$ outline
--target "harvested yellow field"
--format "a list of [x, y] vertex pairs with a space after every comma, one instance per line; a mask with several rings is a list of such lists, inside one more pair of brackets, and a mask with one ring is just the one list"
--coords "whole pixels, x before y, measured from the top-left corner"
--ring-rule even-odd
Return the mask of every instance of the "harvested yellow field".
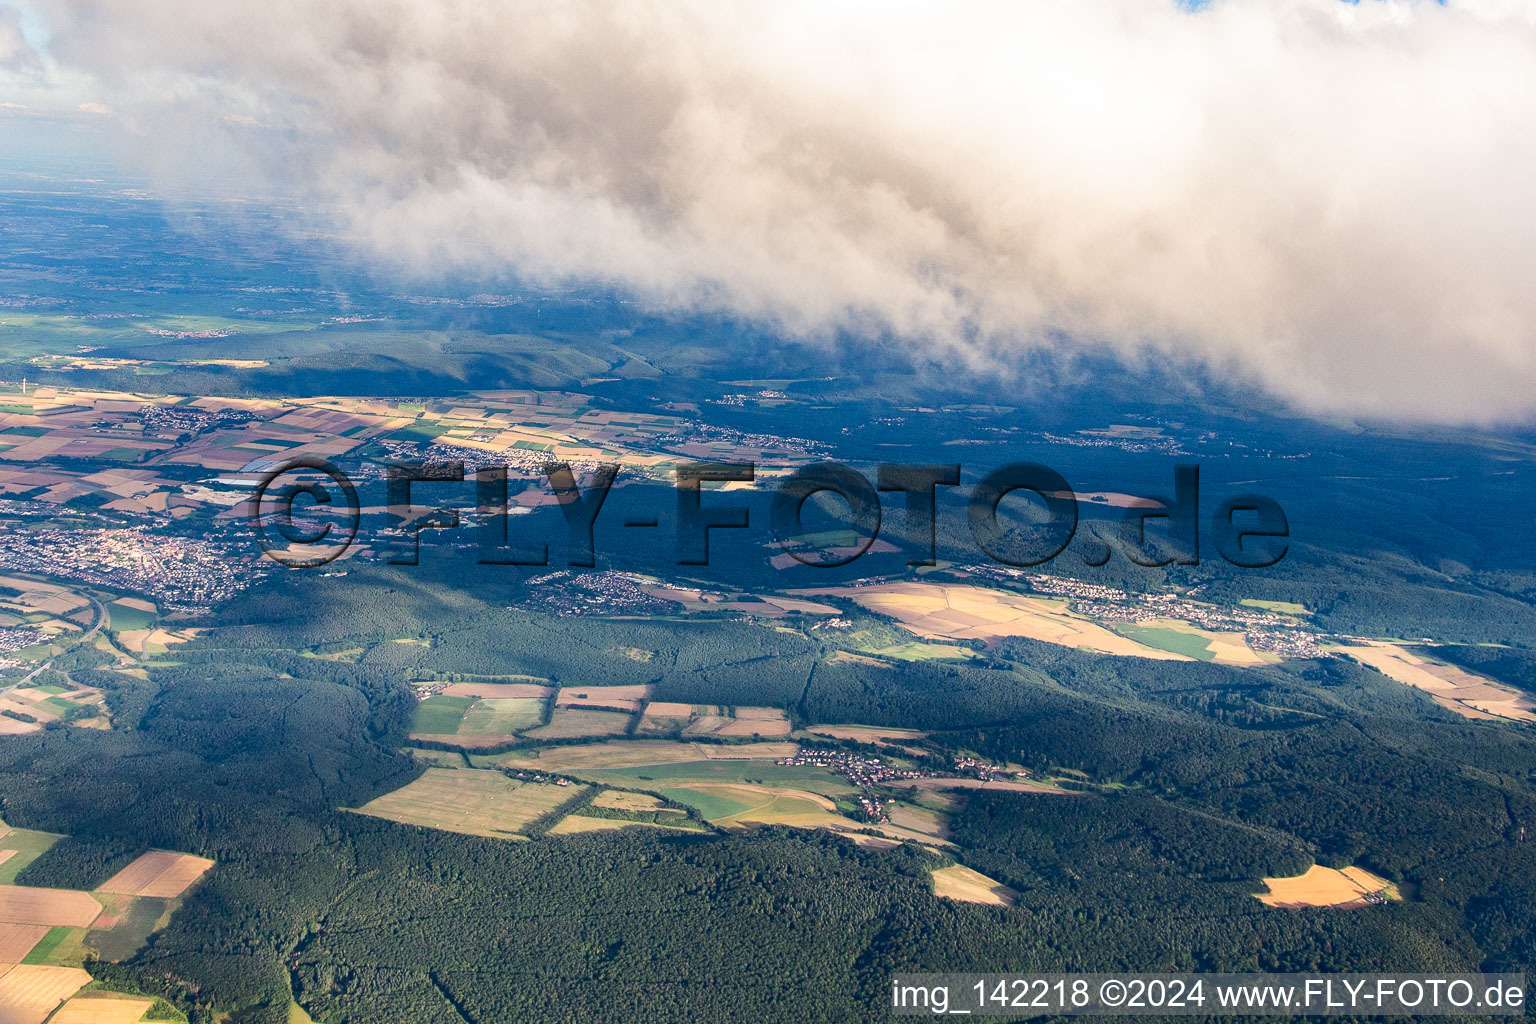
[[715, 733], [720, 736], [737, 737], [757, 736], [761, 737], [786, 736], [791, 732], [791, 726], [787, 713], [781, 709], [752, 707], [736, 707], [733, 719]]
[[519, 830], [584, 791], [586, 787], [518, 782], [495, 770], [454, 769], [429, 767], [423, 776], [400, 789], [373, 800], [359, 809], [359, 813], [407, 824], [491, 838], [516, 838]]
[[554, 691], [554, 687], [530, 683], [452, 683], [445, 688], [444, 693], [449, 696], [488, 698], [546, 698]]
[[547, 835], [564, 835], [585, 834], [593, 832], [612, 831], [628, 828], [639, 828], [680, 830], [668, 825], [649, 822], [595, 818], [576, 815], [569, 815], [550, 829]]
[[0, 923], [0, 963], [19, 963], [50, 930], [49, 925]]
[[1499, 718], [1521, 722], [1536, 722], [1536, 699], [1519, 691], [1452, 665], [1438, 663], [1421, 657], [1396, 644], [1385, 642], [1371, 642], [1363, 645], [1337, 648], [1339, 652], [1401, 683], [1429, 692], [1440, 705], [1469, 718]]
[[895, 583], [808, 593], [827, 593], [849, 598], [875, 612], [889, 616], [920, 637], [960, 640], [986, 640], [1016, 636], [1098, 653], [1166, 660], [1193, 660], [1185, 656], [1142, 645], [1066, 610], [1062, 603], [973, 585], [952, 586], [921, 583]]
[[1013, 906], [1017, 899], [1017, 893], [998, 882], [970, 868], [958, 864], [932, 871], [935, 896], [959, 901], [1002, 906]]
[[781, 720], [786, 718], [786, 712], [777, 708], [755, 707], [736, 707], [735, 712], [735, 718], [742, 720], [750, 720], [773, 721]]
[[167, 899], [179, 897], [204, 874], [214, 866], [214, 861], [188, 854], [165, 851], [151, 851], [140, 856], [97, 889], [101, 892], [131, 896], [143, 896]]
[[[688, 719], [697, 709], [704, 713], [712, 713], [713, 706], [694, 705], [682, 703], [668, 702], [652, 702], [646, 706], [644, 718], [651, 718]], [[710, 708], [708, 712], [702, 711], [706, 708]]]
[[83, 927], [91, 924], [101, 912], [102, 906], [87, 893], [78, 891], [9, 885], [0, 885], [0, 922], [19, 924]]
[[1399, 891], [1391, 883], [1361, 868], [1332, 869], [1315, 864], [1302, 876], [1262, 879], [1270, 891], [1254, 895], [1263, 903], [1276, 908], [1300, 908], [1319, 907], [1354, 908], [1369, 905], [1366, 896], [1383, 892], [1388, 899], [1400, 899]]
[[79, 968], [35, 965], [18, 965], [8, 969], [0, 979], [0, 1024], [41, 1024], [58, 1005], [92, 980], [87, 972]]
[[106, 994], [89, 994], [75, 997], [65, 1004], [49, 1020], [48, 1024], [137, 1024], [153, 1004], [153, 1000], [139, 997], [116, 997]]
[[570, 686], [561, 688], [556, 699], [556, 707], [590, 707], [611, 708], [632, 712], [640, 710], [644, 701], [648, 700], [653, 689], [650, 685], [633, 685], [629, 686]]

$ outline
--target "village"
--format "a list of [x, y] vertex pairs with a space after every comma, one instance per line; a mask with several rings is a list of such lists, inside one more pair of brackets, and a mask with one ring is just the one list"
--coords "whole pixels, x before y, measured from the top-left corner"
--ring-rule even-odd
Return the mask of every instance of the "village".
[[938, 771], [921, 768], [896, 768], [886, 763], [881, 757], [857, 752], [833, 748], [801, 747], [795, 754], [775, 761], [780, 766], [807, 766], [827, 768], [844, 776], [861, 791], [857, 799], [867, 821], [880, 824], [889, 823], [885, 798], [874, 791], [875, 787], [885, 783], [932, 778], [964, 778], [991, 781], [1010, 774], [1006, 769], [967, 755], [956, 755], [954, 771]]

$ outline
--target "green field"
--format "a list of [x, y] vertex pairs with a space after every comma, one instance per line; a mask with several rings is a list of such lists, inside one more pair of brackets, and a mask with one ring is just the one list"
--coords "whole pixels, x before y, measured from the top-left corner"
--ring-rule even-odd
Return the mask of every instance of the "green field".
[[464, 713], [457, 731], [460, 736], [504, 736], [539, 725], [542, 719], [544, 700], [537, 698], [482, 698], [475, 702]]
[[1284, 614], [1302, 616], [1307, 616], [1312, 614], [1305, 606], [1292, 602], [1259, 600], [1255, 599], [1242, 599], [1239, 603], [1243, 606], [1252, 607]]
[[8, 833], [0, 837], [0, 850], [13, 850], [18, 851], [0, 864], [0, 884], [14, 884], [17, 874], [62, 837], [54, 834], [24, 829], [11, 829]]
[[959, 660], [970, 659], [976, 657], [975, 653], [967, 648], [951, 645], [917, 642], [910, 642], [879, 648], [864, 648], [863, 652], [902, 661]]
[[418, 734], [456, 734], [468, 710], [477, 702], [477, 698], [437, 695], [420, 702], [414, 713], [411, 731]]
[[108, 605], [110, 629], [119, 632], [154, 628], [155, 614], [115, 602]]
[[779, 765], [769, 761], [731, 760], [708, 760], [633, 767], [572, 772], [583, 778], [598, 781], [608, 781], [616, 785], [633, 785], [635, 781], [647, 782], [691, 780], [714, 782], [753, 782], [801, 789], [826, 795], [847, 793], [851, 788], [843, 777], [827, 769], [811, 766]]
[[1124, 623], [1115, 623], [1111, 626], [1115, 632], [1153, 648], [1187, 656], [1203, 661], [1212, 661], [1216, 655], [1208, 649], [1209, 638], [1162, 627], [1148, 627]]
[[55, 926], [38, 942], [22, 961], [24, 964], [33, 965], [49, 963], [51, 958], [70, 937], [72, 933], [81, 930], [65, 926]]
[[751, 810], [751, 805], [727, 798], [710, 792], [685, 788], [666, 788], [658, 791], [662, 796], [697, 809], [706, 820], [720, 818]]

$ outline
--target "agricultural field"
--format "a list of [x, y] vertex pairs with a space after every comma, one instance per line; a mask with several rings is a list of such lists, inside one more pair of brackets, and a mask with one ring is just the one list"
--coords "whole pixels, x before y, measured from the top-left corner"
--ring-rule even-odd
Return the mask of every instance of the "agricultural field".
[[508, 737], [541, 723], [544, 709], [544, 701], [536, 698], [513, 697], [509, 698], [488, 698], [480, 699], [465, 711], [458, 730], [458, 735], [462, 737]]
[[121, 598], [106, 605], [108, 616], [108, 628], [115, 632], [146, 631], [153, 629], [156, 622], [157, 612], [153, 603], [135, 598]]
[[[548, 692], [546, 688], [521, 684], [456, 684], [447, 688], [448, 692], [431, 696], [417, 704], [413, 718], [411, 734], [413, 738], [453, 744], [471, 750], [510, 741], [519, 733], [539, 726], [543, 720]], [[473, 695], [451, 693], [456, 687], [476, 691]]]
[[48, 1020], [48, 1024], [137, 1024], [154, 1005], [154, 999], [101, 992], [92, 992], [76, 996], [68, 1001]]
[[1339, 647], [1336, 651], [1377, 671], [1400, 683], [1428, 692], [1436, 703], [1467, 718], [1480, 719], [1496, 718], [1525, 723], [1536, 722], [1536, 699], [1530, 695], [1460, 668], [1421, 657], [1396, 644], [1379, 641], [1372, 643]]
[[98, 892], [129, 896], [151, 897], [159, 899], [173, 899], [181, 896], [206, 873], [214, 867], [214, 861], [188, 854], [165, 851], [151, 851], [140, 856], [99, 887]]
[[457, 734], [466, 712], [477, 702], [477, 698], [436, 695], [419, 702], [413, 717], [411, 731], [412, 735], [452, 735]]
[[99, 958], [109, 961], [122, 961], [130, 958], [143, 947], [153, 933], [166, 925], [172, 912], [180, 906], [180, 901], [147, 897], [113, 897], [106, 895], [102, 900], [108, 906], [83, 938], [83, 946], [95, 951]]
[[9, 827], [0, 822], [0, 886], [13, 884], [18, 873], [63, 837], [52, 833]]
[[567, 816], [550, 828], [547, 835], [562, 836], [613, 831], [632, 828], [649, 829], [660, 829], [674, 832], [683, 831], [697, 831], [698, 827], [672, 826], [664, 823], [656, 822], [600, 818], [572, 814]]
[[850, 793], [853, 787], [840, 775], [826, 768], [804, 765], [781, 765], [768, 761], [744, 761], [709, 760], [598, 770], [575, 770], [582, 778], [636, 788], [654, 789], [656, 784], [663, 785], [694, 781], [711, 784], [763, 784], [834, 796]]
[[646, 707], [637, 730], [639, 734], [679, 735], [689, 737], [709, 735], [727, 737], [766, 737], [787, 736], [792, 729], [786, 712], [779, 709], [747, 707], [732, 708], [724, 706], [653, 702]]
[[21, 734], [40, 731], [49, 723], [62, 721], [83, 726], [107, 724], [104, 705], [105, 695], [101, 690], [89, 687], [44, 685], [15, 687], [0, 694], [0, 711], [11, 712], [0, 717], [0, 734]]
[[0, 885], [0, 923], [73, 927], [85, 927], [90, 925], [102, 911], [102, 905], [88, 893], [70, 890], [8, 885]]
[[947, 818], [937, 810], [912, 804], [892, 802], [886, 805], [886, 812], [892, 825], [939, 838], [947, 838], [949, 833]]
[[1009, 779], [939, 778], [892, 780], [882, 784], [886, 786], [916, 791], [933, 791], [974, 789], [1011, 791], [1059, 795], [1081, 795], [1074, 791], [1059, 788], [1044, 782], [1016, 779]]
[[1001, 906], [1012, 906], [1017, 902], [1018, 894], [1001, 883], [963, 865], [956, 864], [932, 872], [935, 896], [958, 901]]
[[432, 768], [405, 787], [380, 797], [357, 809], [359, 813], [407, 824], [491, 838], [519, 838], [519, 830], [582, 793], [584, 787], [520, 782], [494, 770]]
[[917, 741], [926, 737], [927, 733], [919, 730], [890, 727], [883, 727], [856, 725], [815, 725], [807, 728], [805, 732], [811, 735], [850, 740], [863, 743], [898, 743], [904, 741]]
[[1380, 893], [1387, 899], [1401, 899], [1398, 890], [1391, 883], [1359, 867], [1335, 869], [1314, 864], [1304, 875], [1287, 878], [1263, 878], [1269, 892], [1255, 894], [1260, 901], [1272, 907], [1289, 909], [1319, 907], [1351, 909], [1369, 905], [1366, 896]]
[[1241, 633], [1215, 633], [1176, 619], [1160, 619], [1150, 624], [1114, 623], [1113, 630], [1140, 643], [1197, 660], [1240, 666], [1265, 665], [1266, 659], [1250, 649]]
[[966, 660], [976, 658], [976, 653], [968, 648], [955, 645], [918, 642], [909, 642], [882, 647], [863, 648], [864, 653], [894, 660], [909, 662], [955, 660]]
[[620, 735], [627, 731], [633, 716], [627, 713], [571, 707], [555, 708], [548, 724], [527, 731], [524, 735], [533, 739], [551, 740]]
[[803, 593], [832, 595], [851, 599], [869, 610], [893, 618], [919, 637], [958, 640], [986, 640], [1016, 636], [1097, 653], [1167, 660], [1190, 660], [1188, 656], [1154, 648], [1137, 642], [1067, 610], [1064, 603], [973, 585], [944, 585], [906, 582], [829, 590], [810, 590]]
[[42, 1024], [62, 1002], [72, 996], [92, 980], [89, 974], [80, 968], [72, 967], [23, 964], [0, 968], [4, 973], [0, 975], [0, 1021], [4, 1024]]
[[1238, 601], [1241, 606], [1251, 607], [1286, 615], [1301, 617], [1309, 616], [1313, 613], [1303, 605], [1292, 602], [1245, 598]]
[[535, 681], [502, 683], [498, 682], [464, 682], [447, 684], [443, 695], [454, 697], [465, 697], [499, 699], [521, 698], [546, 699], [554, 692], [554, 688]]
[[24, 960], [51, 930], [50, 925], [4, 923], [0, 923], [0, 963], [18, 963]]
[[599, 808], [629, 811], [665, 811], [676, 810], [667, 807], [657, 798], [649, 794], [609, 789], [601, 792], [593, 801], [591, 806]]
[[556, 700], [556, 707], [584, 707], [617, 710], [629, 713], [638, 712], [650, 697], [653, 687], [646, 685], [631, 685], [627, 686], [568, 686], [560, 688]]
[[770, 760], [792, 756], [800, 747], [794, 742], [775, 742], [723, 745], [662, 741], [616, 740], [603, 743], [545, 748], [538, 751], [518, 751], [499, 763], [504, 768], [563, 772], [633, 767], [713, 760], [727, 761], [764, 759]]

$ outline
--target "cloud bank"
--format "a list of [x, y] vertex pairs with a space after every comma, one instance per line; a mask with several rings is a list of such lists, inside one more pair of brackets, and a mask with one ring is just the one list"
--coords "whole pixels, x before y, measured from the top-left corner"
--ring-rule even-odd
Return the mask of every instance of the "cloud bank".
[[204, 0], [36, 0], [56, 61], [92, 75], [124, 123], [176, 155], [221, 138], [262, 171], [340, 202], [366, 243], [426, 267], [620, 286], [659, 308], [716, 311], [760, 319], [795, 337], [855, 333], [985, 371], [1035, 347], [1092, 344], [1192, 359], [1262, 385], [1309, 411], [1433, 421], [1525, 420], [1536, 410], [1536, 9], [1528, 0], [1217, 1], [1196, 10], [1154, 0], [1036, 0], [1024, 3], [725, 3], [683, 0], [489, 4], [476, 0]]

